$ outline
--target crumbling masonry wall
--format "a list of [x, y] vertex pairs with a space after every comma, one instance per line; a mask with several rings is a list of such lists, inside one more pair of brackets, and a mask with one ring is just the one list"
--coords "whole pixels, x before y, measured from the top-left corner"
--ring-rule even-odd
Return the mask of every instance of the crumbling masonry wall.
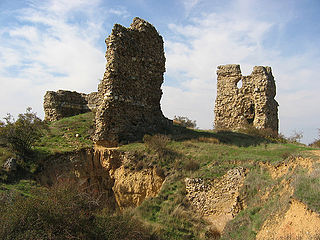
[[[217, 95], [215, 105], [215, 118], [214, 123], [216, 128], [237, 129], [245, 127], [248, 124], [260, 129], [265, 129], [269, 128], [275, 131], [278, 131], [278, 102], [274, 99], [276, 94], [276, 87], [273, 75], [272, 74], [271, 67], [255, 66], [250, 76], [242, 76], [240, 68], [240, 65], [231, 64], [233, 65], [228, 65], [218, 66], [217, 75]], [[237, 88], [237, 84], [242, 80], [242, 86]]]
[[163, 75], [165, 71], [165, 58], [162, 38], [151, 24], [139, 18], [135, 18], [129, 29], [117, 24], [115, 24], [111, 34], [106, 40], [107, 48], [106, 56], [107, 62], [105, 74], [103, 79], [99, 85], [98, 92], [101, 102], [97, 109], [95, 121], [96, 121], [96, 130], [94, 138], [97, 145], [112, 146], [117, 145], [117, 143], [134, 141], [142, 138], [144, 134], [149, 133], [163, 132], [171, 126], [172, 122], [163, 116], [160, 106], [160, 101], [162, 94], [161, 86], [163, 82]]
[[97, 92], [95, 92], [88, 94], [80, 93], [73, 91], [58, 90], [57, 92], [51, 91], [47, 91], [44, 97], [44, 104], [45, 120], [50, 121], [55, 121], [63, 118], [85, 113], [89, 111], [93, 111], [97, 106], [99, 104], [99, 100]]

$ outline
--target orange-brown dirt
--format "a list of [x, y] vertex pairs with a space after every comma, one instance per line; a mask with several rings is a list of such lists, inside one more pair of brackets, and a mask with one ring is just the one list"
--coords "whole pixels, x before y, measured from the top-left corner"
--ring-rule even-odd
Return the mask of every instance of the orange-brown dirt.
[[[320, 215], [317, 213], [310, 210], [307, 205], [298, 200], [291, 197], [290, 205], [287, 211], [271, 216], [264, 223], [256, 238], [258, 240], [299, 240], [306, 240], [317, 239], [320, 235]], [[319, 162], [320, 162], [320, 150], [314, 150], [310, 152], [318, 158], [315, 159], [298, 157], [287, 162], [274, 166], [267, 164], [264, 165], [270, 172], [271, 176], [276, 179], [288, 174], [299, 166], [308, 170], [309, 175], [313, 170], [313, 164]], [[281, 185], [284, 186], [283, 191], [290, 194], [292, 197], [294, 190], [288, 181], [284, 179], [281, 181]]]

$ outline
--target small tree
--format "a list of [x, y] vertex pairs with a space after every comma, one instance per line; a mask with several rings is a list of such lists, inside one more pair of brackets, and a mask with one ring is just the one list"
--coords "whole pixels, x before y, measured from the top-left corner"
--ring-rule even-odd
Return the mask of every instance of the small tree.
[[309, 143], [310, 146], [320, 148], [320, 128], [318, 129], [319, 133], [318, 139], [315, 139], [314, 142], [313, 141], [310, 145]]
[[291, 142], [296, 143], [300, 142], [303, 137], [303, 132], [301, 131], [294, 131], [292, 136], [288, 137], [288, 141]]
[[18, 115], [18, 119], [16, 121], [11, 114], [7, 114], [5, 118], [5, 122], [0, 122], [0, 141], [1, 145], [8, 147], [15, 154], [23, 159], [26, 159], [32, 155], [33, 151], [33, 147], [36, 141], [43, 135], [43, 131], [46, 125], [41, 119], [36, 116], [36, 113], [32, 112], [32, 108], [28, 107], [25, 113]]
[[188, 119], [190, 118], [180, 116], [176, 116], [175, 115], [174, 120], [178, 125], [185, 127], [192, 128], [196, 128], [196, 121], [194, 120], [195, 121]]

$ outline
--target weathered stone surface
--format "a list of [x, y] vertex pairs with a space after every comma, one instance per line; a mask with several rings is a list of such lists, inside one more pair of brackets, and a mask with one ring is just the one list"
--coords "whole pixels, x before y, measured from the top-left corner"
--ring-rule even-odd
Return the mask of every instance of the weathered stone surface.
[[240, 167], [229, 170], [221, 179], [216, 179], [205, 181], [200, 178], [187, 178], [185, 179], [187, 198], [191, 203], [191, 205], [209, 221], [213, 224], [218, 231], [222, 232], [227, 222], [231, 220], [242, 209], [242, 205], [239, 199], [240, 191], [245, 179], [245, 168]]
[[72, 116], [84, 113], [95, 109], [99, 103], [99, 100], [97, 92], [95, 92], [88, 94], [80, 93], [73, 91], [58, 90], [57, 92], [51, 91], [47, 91], [44, 97], [44, 102], [45, 120], [49, 121], [53, 121]]
[[109, 146], [114, 146], [121, 142], [128, 142], [137, 140], [142, 138], [144, 134], [163, 132], [171, 126], [172, 122], [163, 116], [160, 106], [160, 101], [162, 94], [161, 86], [163, 82], [163, 75], [165, 71], [165, 59], [162, 38], [151, 24], [139, 18], [135, 18], [130, 28], [126, 28], [118, 24], [115, 25], [110, 36], [106, 39], [107, 49], [106, 56], [107, 62], [105, 74], [103, 79], [99, 85], [98, 92], [101, 102], [97, 109], [96, 116], [96, 130], [94, 138], [98, 145]]
[[[245, 127], [248, 123], [259, 129], [265, 129], [269, 128], [275, 131], [278, 131], [278, 104], [274, 98], [276, 94], [276, 87], [273, 75], [270, 67], [255, 66], [250, 76], [242, 76], [240, 66], [235, 64], [230, 65], [218, 66], [217, 75], [217, 95], [215, 105], [215, 128], [219, 128], [236, 129]], [[238, 88], [237, 85], [242, 80], [242, 87]]]

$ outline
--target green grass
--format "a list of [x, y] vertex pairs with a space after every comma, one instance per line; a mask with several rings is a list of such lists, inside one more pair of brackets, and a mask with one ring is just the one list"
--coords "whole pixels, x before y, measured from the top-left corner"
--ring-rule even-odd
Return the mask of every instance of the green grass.
[[20, 180], [20, 181], [15, 183], [9, 184], [0, 183], [0, 194], [3, 194], [11, 192], [17, 193], [24, 196], [28, 196], [28, 197], [32, 196], [31, 191], [35, 189], [40, 187], [40, 185], [35, 182], [37, 181], [31, 180]]
[[294, 196], [298, 199], [303, 202], [310, 208], [314, 211], [320, 213], [320, 165], [318, 164], [317, 164], [314, 169], [312, 173], [310, 175], [308, 174], [304, 171], [300, 171], [298, 176], [296, 177], [294, 185], [295, 185], [295, 189]]
[[[257, 165], [252, 167], [250, 171], [246, 177], [244, 185], [240, 192], [240, 196], [243, 204], [248, 207], [243, 210], [231, 221], [226, 225], [225, 232], [221, 239], [226, 240], [230, 239], [239, 240], [245, 239], [252, 240], [256, 238], [256, 234], [258, 233], [266, 219], [279, 211], [283, 211], [287, 208], [289, 200], [289, 195], [285, 195], [280, 198], [278, 193], [282, 190], [282, 186], [279, 184], [281, 180], [276, 180], [272, 179], [268, 171], [265, 169]], [[262, 200], [262, 196], [269, 190], [269, 196]]]
[[[91, 112], [83, 114], [79, 115], [61, 119], [61, 120], [49, 123], [49, 129], [46, 133], [37, 144], [36, 149], [52, 153], [59, 152], [65, 152], [70, 151], [77, 150], [88, 147], [92, 147], [93, 143], [90, 137], [94, 130], [94, 114]], [[79, 136], [75, 137], [77, 133]]]
[[[170, 139], [163, 144], [154, 144], [156, 141], [149, 138], [150, 143], [138, 142], [120, 146], [119, 151], [128, 152], [132, 157], [124, 165], [133, 170], [139, 170], [153, 166], [166, 176], [166, 180], [158, 196], [146, 200], [137, 209], [133, 210], [133, 215], [154, 228], [155, 234], [165, 239], [203, 239], [208, 230], [208, 225], [192, 210], [186, 198], [184, 181], [185, 177], [209, 179], [220, 177], [225, 174], [228, 170], [237, 166], [241, 166], [250, 170], [246, 179], [241, 195], [248, 208], [240, 212], [235, 219], [227, 225], [225, 239], [253, 239], [268, 216], [276, 211], [285, 209], [287, 198], [280, 199], [277, 196], [281, 188], [279, 180], [273, 180], [268, 173], [260, 167], [259, 162], [275, 164], [283, 161], [292, 156], [307, 155], [306, 151], [312, 149], [306, 146], [292, 143], [278, 143], [273, 139], [266, 139], [260, 136], [256, 136], [243, 133], [228, 131], [209, 131], [195, 130], [174, 126], [172, 132], [166, 136]], [[93, 113], [87, 113], [76, 116], [65, 118], [55, 122], [49, 123], [49, 129], [37, 144], [36, 148], [39, 158], [45, 159], [47, 155], [72, 151], [94, 146], [90, 137], [94, 130]], [[316, 170], [311, 177], [297, 177], [295, 196], [303, 201], [319, 212], [320, 193], [319, 184], [319, 175]], [[14, 191], [25, 196], [29, 196], [32, 189], [38, 186], [32, 181], [23, 180], [14, 184], [0, 184], [0, 192], [7, 192]], [[11, 154], [5, 149], [0, 148], [0, 163]], [[272, 189], [271, 197], [261, 202], [261, 195], [268, 189]]]
[[[159, 157], [156, 152], [147, 148], [144, 143], [137, 143], [121, 146], [119, 150], [134, 152], [146, 166], [151, 163], [155, 166], [162, 168], [168, 177], [159, 195], [155, 198], [144, 201], [138, 209], [138, 213], [143, 220], [153, 224], [160, 225], [162, 230], [161, 235], [166, 239], [203, 239], [200, 235], [207, 231], [206, 226], [186, 203], [184, 188], [184, 178], [189, 177], [200, 177], [204, 179], [211, 179], [223, 176], [229, 169], [240, 166], [250, 169], [242, 195], [246, 195], [248, 199], [245, 200], [249, 207], [236, 217], [228, 227], [228, 232], [225, 239], [244, 239], [254, 239], [262, 225], [269, 215], [283, 209], [287, 206], [287, 198], [279, 199], [277, 195], [281, 188], [273, 188], [272, 197], [265, 202], [261, 202], [261, 194], [265, 192], [268, 187], [277, 186], [279, 182], [272, 179], [267, 171], [259, 167], [259, 162], [275, 164], [286, 160], [290, 157], [304, 155], [309, 148], [303, 145], [288, 143], [275, 143], [243, 134], [230, 132], [224, 132], [225, 136], [221, 133], [187, 130], [188, 134], [181, 139], [174, 135], [171, 136], [171, 141], [160, 151], [169, 153]], [[198, 167], [187, 167], [190, 162]], [[210, 140], [210, 138], [219, 139], [219, 143]], [[221, 139], [226, 142], [221, 143]], [[240, 140], [244, 140], [243, 145]]]

